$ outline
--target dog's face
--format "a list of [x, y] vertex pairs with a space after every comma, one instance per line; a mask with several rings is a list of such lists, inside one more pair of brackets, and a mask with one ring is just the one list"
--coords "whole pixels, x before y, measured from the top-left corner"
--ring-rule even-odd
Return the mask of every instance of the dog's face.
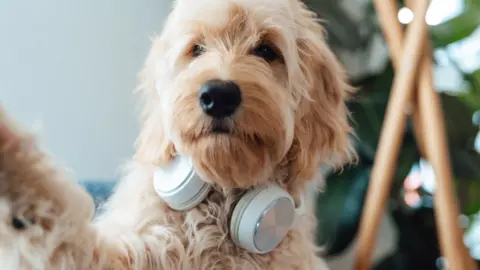
[[312, 12], [307, 11], [302, 3], [296, 0], [178, 0], [166, 23], [163, 33], [155, 39], [142, 76], [142, 88], [146, 102], [143, 125], [137, 147], [137, 158], [164, 165], [176, 154], [191, 156], [197, 170], [205, 180], [214, 182], [224, 187], [248, 187], [266, 181], [279, 164], [288, 164], [295, 179], [305, 180], [312, 177], [318, 163], [332, 157], [345, 157], [349, 152], [348, 134], [350, 130], [344, 101], [349, 87], [343, 80], [342, 70], [325, 43], [321, 26], [316, 22]]

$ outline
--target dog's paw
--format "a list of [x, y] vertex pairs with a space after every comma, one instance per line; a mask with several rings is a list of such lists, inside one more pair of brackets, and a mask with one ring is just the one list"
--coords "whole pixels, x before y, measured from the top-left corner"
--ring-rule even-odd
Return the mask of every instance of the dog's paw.
[[19, 210], [15, 208], [11, 201], [4, 198], [0, 198], [0, 265], [2, 265], [2, 269], [44, 269], [43, 266], [46, 265], [49, 256], [52, 252], [52, 248], [49, 244], [44, 231], [32, 212]]
[[90, 222], [94, 211], [93, 200], [87, 192], [70, 180], [56, 167], [51, 159], [38, 147], [34, 138], [16, 126], [13, 121], [7, 118], [0, 108], [0, 250], [7, 248], [14, 250], [20, 249], [22, 254], [34, 254], [26, 249], [39, 250], [48, 253], [61, 243], [68, 242], [70, 238], [74, 238], [77, 233]]
[[53, 184], [55, 178], [61, 178], [58, 171], [53, 167], [48, 157], [39, 150], [33, 137], [15, 127], [4, 115], [0, 119], [0, 198], [9, 202], [12, 213], [12, 225], [20, 230], [26, 228], [29, 223], [34, 223], [37, 218], [35, 214], [39, 210], [37, 205], [49, 200], [52, 204], [44, 210], [47, 212], [61, 212], [62, 204], [58, 199], [62, 197], [53, 193], [54, 190], [59, 191]]

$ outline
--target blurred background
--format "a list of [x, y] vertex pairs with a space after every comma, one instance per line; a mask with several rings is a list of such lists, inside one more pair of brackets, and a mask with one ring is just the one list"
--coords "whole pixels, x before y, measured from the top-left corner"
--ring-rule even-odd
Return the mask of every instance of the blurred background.
[[[356, 146], [360, 156], [360, 163], [341, 172], [328, 174], [325, 193], [317, 195], [317, 211], [320, 224], [318, 230], [318, 241], [326, 246], [326, 252], [333, 269], [352, 269], [355, 241], [365, 195], [394, 73], [385, 41], [380, 30], [376, 13], [370, 0], [319, 1], [310, 0], [309, 5], [325, 18], [331, 45], [348, 70], [353, 84], [360, 88], [358, 96], [349, 104], [357, 134]], [[464, 231], [464, 241], [467, 245], [473, 258], [480, 262], [480, 53], [480, 0], [432, 0], [426, 16], [426, 21], [434, 48], [434, 84], [442, 100], [456, 190], [459, 200], [461, 213], [458, 219]], [[406, 126], [406, 137], [403, 142], [389, 199], [385, 210], [384, 219], [377, 238], [374, 269], [383, 269], [387, 270], [406, 269], [412, 270], [443, 269], [442, 260], [439, 250], [433, 208], [433, 197], [435, 193], [435, 177], [432, 167], [420, 156], [413, 133], [412, 122]], [[398, 21], [407, 26], [414, 17], [412, 11], [404, 6], [402, 1], [398, 1]]]
[[[119, 178], [118, 167], [132, 155], [132, 145], [138, 130], [136, 116], [139, 108], [134, 97], [131, 93], [136, 84], [136, 74], [140, 69], [150, 46], [150, 37], [160, 31], [171, 4], [171, 0], [145, 0], [140, 2], [123, 0], [43, 0], [0, 0], [0, 101], [12, 115], [25, 125], [33, 127], [46, 147], [59, 160], [71, 168], [73, 176], [81, 181], [100, 203], [109, 193], [111, 186]], [[332, 269], [352, 269], [355, 240], [366, 190], [394, 73], [386, 45], [378, 24], [376, 13], [370, 0], [310, 0], [305, 2], [324, 19], [331, 47], [344, 64], [354, 85], [361, 89], [358, 95], [349, 105], [357, 134], [356, 145], [361, 160], [358, 164], [347, 168], [341, 173], [325, 171], [327, 184], [325, 192], [317, 195], [318, 229], [318, 242], [325, 246], [325, 254]], [[458, 218], [464, 232], [464, 239], [474, 259], [480, 260], [480, 0], [432, 0], [426, 19], [434, 47], [434, 83], [442, 99], [457, 194], [460, 201], [461, 214]], [[438, 246], [432, 202], [435, 191], [435, 178], [431, 166], [420, 157], [409, 122], [396, 170], [395, 181], [377, 240], [374, 269], [405, 269], [416, 270], [443, 269]], [[412, 21], [414, 14], [399, 1], [398, 21], [405, 25]]]

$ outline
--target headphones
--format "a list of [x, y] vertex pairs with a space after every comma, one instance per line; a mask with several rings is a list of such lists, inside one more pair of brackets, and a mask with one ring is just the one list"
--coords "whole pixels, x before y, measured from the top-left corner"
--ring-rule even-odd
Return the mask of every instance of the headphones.
[[[231, 238], [235, 244], [253, 253], [264, 254], [269, 252], [279, 245], [303, 210], [304, 203], [302, 197], [298, 209], [293, 199], [288, 192], [277, 186], [260, 186], [246, 192], [237, 203], [233, 211], [229, 226]], [[197, 175], [189, 158], [178, 156], [167, 167], [157, 168], [154, 173], [153, 184], [156, 192], [172, 209], [182, 211], [190, 209], [198, 205], [205, 199], [212, 187]]]

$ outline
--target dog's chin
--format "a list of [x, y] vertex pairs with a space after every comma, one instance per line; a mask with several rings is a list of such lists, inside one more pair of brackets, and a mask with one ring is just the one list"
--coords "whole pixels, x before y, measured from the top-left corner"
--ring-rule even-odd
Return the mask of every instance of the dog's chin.
[[258, 184], [267, 180], [272, 173], [272, 158], [267, 145], [258, 134], [244, 134], [240, 135], [233, 132], [229, 129], [221, 127], [215, 127], [192, 142], [184, 144], [188, 153], [192, 158], [194, 165], [198, 172], [206, 181], [214, 183], [224, 188], [247, 188]]

